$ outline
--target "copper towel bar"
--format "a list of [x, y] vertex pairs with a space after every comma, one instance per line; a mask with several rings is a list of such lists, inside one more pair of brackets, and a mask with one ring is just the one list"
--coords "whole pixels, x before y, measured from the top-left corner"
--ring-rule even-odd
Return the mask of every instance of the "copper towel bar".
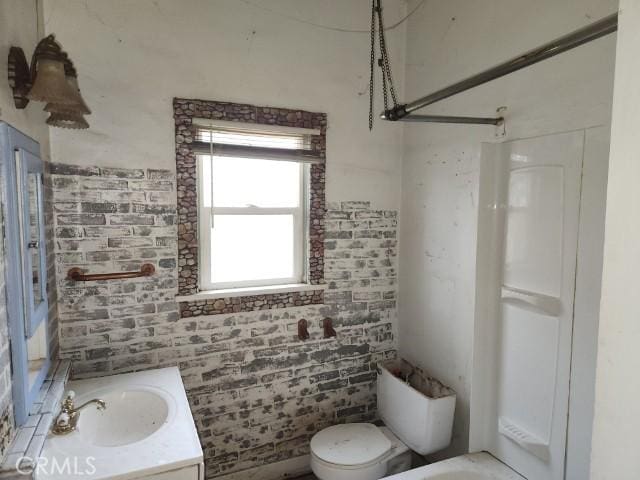
[[155, 268], [153, 264], [147, 263], [142, 265], [140, 271], [128, 272], [123, 272], [100, 274], [84, 274], [81, 268], [76, 267], [69, 270], [67, 276], [68, 280], [79, 281], [97, 281], [102, 280], [123, 279], [143, 277], [153, 275], [155, 272]]

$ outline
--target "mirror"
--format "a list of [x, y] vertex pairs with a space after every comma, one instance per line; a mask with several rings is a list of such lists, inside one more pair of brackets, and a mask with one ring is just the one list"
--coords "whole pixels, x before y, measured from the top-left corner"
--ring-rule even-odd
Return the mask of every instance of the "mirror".
[[44, 244], [43, 179], [42, 171], [43, 165], [41, 160], [26, 150], [16, 148], [15, 155], [17, 178], [17, 203], [19, 215], [20, 250], [22, 259], [23, 291], [23, 298], [26, 315], [26, 329], [27, 337], [31, 338], [42, 321], [47, 315], [46, 280]]
[[27, 354], [28, 376], [28, 387], [30, 391], [35, 387], [40, 374], [48, 360], [48, 351], [46, 325], [47, 327], [47, 322], [42, 322], [37, 328], [34, 334], [27, 341]]
[[[23, 187], [25, 191], [22, 197], [24, 204], [21, 208], [24, 212], [23, 218], [25, 223], [22, 229], [24, 250], [25, 268], [25, 279], [27, 283], [31, 283], [31, 296], [27, 288], [24, 297], [27, 312], [37, 312], [45, 299], [46, 287], [43, 283], [44, 252], [40, 245], [43, 234], [41, 223], [43, 216], [40, 210], [43, 204], [42, 191], [42, 177], [40, 173], [28, 171], [22, 177], [27, 179]], [[48, 359], [47, 332], [47, 322], [39, 322], [27, 340], [28, 389], [33, 389], [36, 385], [39, 376]], [[26, 165], [20, 165], [23, 170]]]
[[29, 227], [26, 231], [27, 240], [27, 246], [31, 262], [33, 297], [33, 303], [32, 308], [36, 309], [43, 300], [42, 271], [41, 273], [42, 263], [40, 244], [41, 233], [39, 220], [40, 218], [39, 206], [41, 205], [41, 190], [40, 185], [42, 184], [41, 175], [34, 173], [27, 174], [27, 185], [28, 189], [27, 194], [28, 198], [27, 213], [29, 221]]

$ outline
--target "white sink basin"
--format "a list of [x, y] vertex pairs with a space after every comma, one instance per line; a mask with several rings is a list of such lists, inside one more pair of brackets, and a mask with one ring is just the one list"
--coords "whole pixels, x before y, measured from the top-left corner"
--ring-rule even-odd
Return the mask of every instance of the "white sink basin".
[[179, 371], [176, 367], [166, 368], [69, 382], [66, 389], [76, 391], [75, 403], [77, 407], [93, 399], [105, 400], [106, 409], [101, 411], [92, 403], [81, 410], [76, 432], [58, 436], [51, 434], [47, 437], [41, 457], [42, 463], [50, 466], [57, 465], [63, 468], [41, 468], [36, 470], [35, 480], [136, 480], [183, 469], [200, 471], [203, 455]]
[[98, 391], [89, 393], [77, 401], [80, 404], [93, 398], [99, 398], [105, 401], [107, 409], [99, 410], [94, 406], [89, 406], [82, 410], [78, 424], [78, 431], [85, 440], [93, 445], [105, 447], [115, 447], [127, 445], [143, 440], [156, 432], [167, 423], [170, 411], [167, 396], [163, 391], [149, 387], [139, 387], [134, 389], [130, 388], [120, 388], [104, 392]]

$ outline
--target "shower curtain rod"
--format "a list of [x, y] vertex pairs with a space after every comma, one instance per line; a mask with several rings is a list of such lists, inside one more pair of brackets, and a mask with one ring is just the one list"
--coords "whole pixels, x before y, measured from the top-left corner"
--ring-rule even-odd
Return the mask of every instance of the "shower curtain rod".
[[591, 24], [561, 37], [473, 76], [467, 78], [407, 104], [397, 106], [382, 113], [380, 118], [391, 121], [441, 122], [445, 123], [486, 124], [499, 124], [504, 120], [500, 118], [468, 117], [457, 117], [430, 115], [411, 115], [412, 112], [488, 82], [519, 70], [607, 35], [616, 31], [618, 26], [618, 14], [615, 13]]
[[503, 121], [503, 117], [478, 117], [456, 116], [434, 115], [427, 115], [413, 114], [402, 118], [401, 121], [411, 122], [434, 123], [472, 124], [500, 125]]

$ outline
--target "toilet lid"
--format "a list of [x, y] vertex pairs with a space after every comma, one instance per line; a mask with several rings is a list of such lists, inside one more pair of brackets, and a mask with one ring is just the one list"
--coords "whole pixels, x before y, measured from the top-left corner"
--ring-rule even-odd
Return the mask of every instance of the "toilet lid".
[[364, 464], [372, 462], [384, 455], [391, 449], [391, 442], [375, 425], [367, 423], [354, 423], [350, 424], [337, 425], [326, 428], [314, 435], [310, 443], [310, 450], [323, 461], [338, 465], [351, 466]]

